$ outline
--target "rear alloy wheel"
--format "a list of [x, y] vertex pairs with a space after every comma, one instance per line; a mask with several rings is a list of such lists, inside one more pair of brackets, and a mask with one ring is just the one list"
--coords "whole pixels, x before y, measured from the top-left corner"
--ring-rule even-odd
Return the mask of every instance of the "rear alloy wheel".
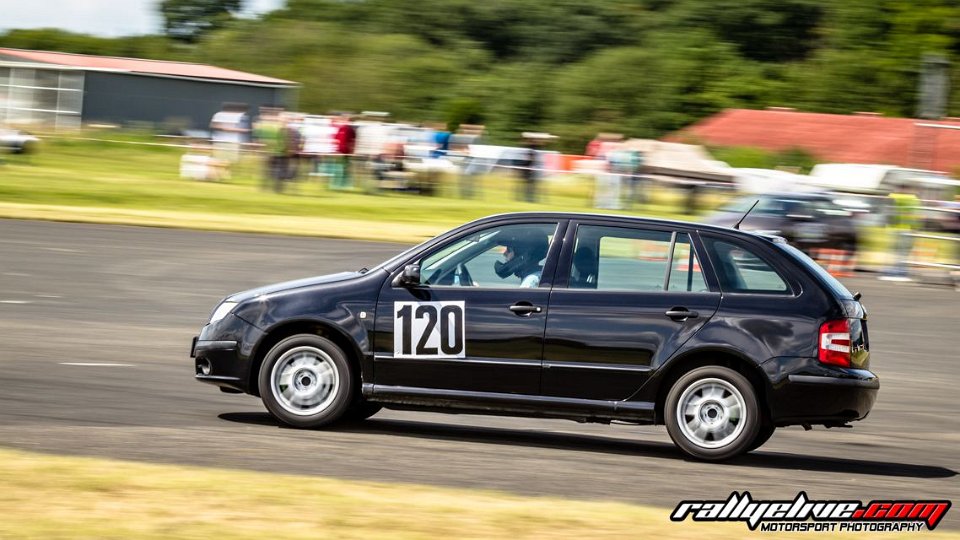
[[668, 431], [675, 444], [689, 456], [708, 461], [721, 461], [749, 451], [760, 430], [760, 413], [755, 391], [747, 379], [736, 371], [720, 366], [707, 366], [693, 370], [679, 378], [668, 393], [664, 415]]
[[323, 426], [331, 423], [343, 416], [352, 401], [353, 393], [353, 374], [342, 350], [329, 340], [315, 335], [302, 334], [283, 339], [268, 352], [260, 369], [259, 384], [263, 403], [273, 416], [282, 422], [295, 427], [310, 428]]

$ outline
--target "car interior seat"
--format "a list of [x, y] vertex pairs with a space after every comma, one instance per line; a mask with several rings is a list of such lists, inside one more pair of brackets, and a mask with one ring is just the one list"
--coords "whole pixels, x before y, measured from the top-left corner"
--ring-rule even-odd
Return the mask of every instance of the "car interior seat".
[[582, 288], [597, 289], [598, 260], [596, 252], [590, 247], [586, 245], [581, 245], [576, 250], [574, 254], [573, 263], [574, 272], [572, 272], [570, 286], [573, 288]]

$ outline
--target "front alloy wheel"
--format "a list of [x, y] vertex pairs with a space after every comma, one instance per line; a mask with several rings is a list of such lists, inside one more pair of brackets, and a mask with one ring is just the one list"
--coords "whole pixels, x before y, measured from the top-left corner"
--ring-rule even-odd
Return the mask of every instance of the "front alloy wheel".
[[735, 371], [721, 366], [706, 366], [691, 371], [680, 378], [671, 388], [666, 401], [665, 418], [669, 434], [677, 446], [687, 454], [700, 459], [711, 461], [724, 460], [750, 450], [753, 442], [757, 437], [760, 425], [759, 407], [754, 389], [747, 379]]
[[344, 354], [333, 342], [316, 335], [302, 334], [283, 339], [270, 350], [265, 358], [259, 374], [259, 382], [262, 399], [268, 410], [280, 421], [291, 426], [308, 428], [326, 425], [339, 419], [352, 401], [353, 387], [351, 370]]

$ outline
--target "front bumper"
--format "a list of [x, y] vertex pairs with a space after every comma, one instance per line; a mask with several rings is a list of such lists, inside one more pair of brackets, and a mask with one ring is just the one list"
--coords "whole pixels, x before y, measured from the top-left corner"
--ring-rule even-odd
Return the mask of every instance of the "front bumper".
[[255, 346], [264, 333], [245, 321], [231, 314], [219, 322], [206, 325], [198, 336], [194, 338], [191, 348], [191, 356], [194, 360], [195, 368], [195, 379], [201, 382], [215, 385], [226, 391], [249, 393], [251, 389], [251, 373]]
[[769, 380], [768, 397], [771, 419], [776, 426], [803, 424], [821, 424], [829, 426], [837, 426], [865, 418], [875, 403], [880, 384], [877, 375], [865, 369], [843, 368], [823, 365], [814, 358], [774, 358], [761, 365]]

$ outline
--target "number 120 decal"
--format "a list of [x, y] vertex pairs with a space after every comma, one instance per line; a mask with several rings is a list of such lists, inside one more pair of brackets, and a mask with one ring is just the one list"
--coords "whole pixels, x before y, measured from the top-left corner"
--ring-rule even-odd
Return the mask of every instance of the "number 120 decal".
[[451, 301], [447, 302], [394, 302], [394, 358], [430, 358], [434, 357], [465, 358], [464, 321], [464, 301]]

